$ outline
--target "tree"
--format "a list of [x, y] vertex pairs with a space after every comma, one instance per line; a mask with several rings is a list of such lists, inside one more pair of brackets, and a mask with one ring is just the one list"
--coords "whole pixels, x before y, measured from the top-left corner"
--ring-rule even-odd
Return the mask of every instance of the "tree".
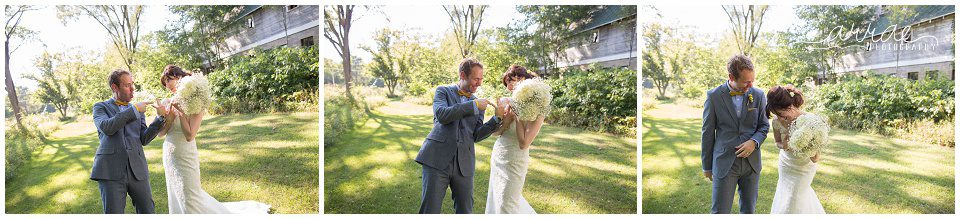
[[[457, 73], [456, 64], [461, 58], [457, 44], [455, 34], [449, 32], [442, 37], [438, 39], [433, 36], [427, 36], [418, 34], [412, 31], [405, 31], [401, 39], [393, 46], [398, 54], [405, 54], [408, 58], [410, 68], [405, 74], [406, 79], [403, 83], [405, 94], [415, 96], [423, 97], [427, 99], [432, 99], [433, 89], [442, 84], [454, 83], [457, 79]], [[495, 69], [490, 65], [492, 60], [488, 56], [484, 56], [483, 51], [482, 39], [478, 39], [477, 43], [473, 48], [473, 56], [483, 61], [484, 69]], [[485, 79], [490, 80], [487, 76], [495, 74], [485, 73]]]
[[694, 48], [692, 43], [684, 41], [684, 39], [694, 38], [688, 34], [679, 33], [676, 29], [662, 25], [658, 23], [652, 23], [646, 26], [643, 37], [646, 47], [642, 56], [644, 68], [644, 74], [650, 76], [659, 92], [658, 98], [666, 98], [666, 91], [671, 85], [679, 82], [690, 64], [691, 56], [689, 55]]
[[[505, 87], [501, 83], [501, 74], [514, 64], [527, 67], [529, 71], [533, 71], [538, 73], [540, 72], [528, 63], [524, 63], [524, 58], [518, 54], [510, 52], [515, 45], [511, 45], [506, 37], [506, 33], [500, 32], [504, 29], [487, 29], [482, 32], [478, 40], [474, 50], [477, 58], [483, 60], [485, 70], [484, 79], [485, 83], [491, 84], [483, 87], [484, 94], [486, 98], [495, 97], [508, 96], [509, 94]], [[448, 72], [444, 76], [455, 78], [457, 76]]]
[[736, 39], [737, 46], [741, 53], [749, 57], [751, 54], [754, 44], [758, 37], [763, 23], [763, 17], [769, 7], [764, 5], [758, 6], [753, 5], [739, 6], [731, 6], [727, 5], [722, 7], [726, 13], [733, 29], [733, 33]]
[[[758, 46], [753, 50], [755, 55], [754, 61], [758, 69], [757, 72], [763, 72], [764, 76], [755, 83], [755, 86], [767, 88], [777, 85], [791, 84], [800, 87], [808, 78], [811, 79], [816, 76], [817, 71], [816, 62], [811, 60], [822, 58], [822, 55], [813, 53], [806, 52], [804, 48], [789, 45], [791, 44], [789, 33], [785, 32], [779, 32], [775, 33], [764, 33], [758, 41]], [[813, 57], [812, 55], [821, 56], [819, 57]]]
[[12, 109], [18, 125], [18, 127], [22, 127], [22, 110], [10, 69], [10, 60], [11, 54], [21, 45], [18, 45], [11, 50], [11, 39], [26, 39], [34, 35], [33, 31], [21, 26], [20, 23], [25, 12], [26, 12], [38, 9], [31, 6], [24, 6], [26, 5], [17, 6], [5, 5], [5, 13], [6, 17], [5, 28], [5, 88], [8, 94]]
[[164, 39], [166, 32], [161, 31], [143, 35], [141, 48], [137, 54], [137, 64], [130, 71], [136, 73], [134, 79], [136, 84], [139, 85], [138, 90], [146, 90], [151, 92], [156, 95], [160, 95], [168, 92], [162, 85], [159, 80], [162, 74], [162, 70], [166, 65], [173, 64], [177, 65], [186, 70], [203, 69], [205, 61], [203, 53], [189, 52], [199, 48], [190, 45], [182, 44], [180, 40], [170, 41]]
[[110, 36], [113, 44], [123, 58], [128, 69], [132, 69], [134, 63], [139, 41], [139, 25], [140, 18], [143, 12], [143, 6], [137, 5], [104, 5], [72, 6], [57, 6], [58, 10], [58, 16], [64, 24], [71, 20], [76, 20], [80, 17], [87, 17], [96, 21], [105, 29]]
[[176, 5], [169, 8], [172, 13], [180, 15], [179, 19], [167, 25], [164, 30], [157, 33], [158, 37], [180, 55], [186, 56], [190, 63], [204, 63], [206, 71], [221, 67], [225, 52], [228, 48], [226, 39], [236, 35], [244, 24], [238, 16], [244, 7], [237, 5], [209, 5], [205, 6], [185, 5]]
[[372, 49], [368, 47], [363, 48], [373, 55], [372, 61], [369, 65], [368, 69], [374, 76], [382, 79], [388, 90], [388, 97], [395, 97], [398, 85], [405, 80], [405, 76], [410, 67], [410, 60], [413, 56], [409, 53], [401, 53], [396, 49], [398, 38], [398, 32], [387, 29], [381, 29], [375, 33], [376, 48]]
[[[536, 64], [530, 69], [539, 69], [542, 74], [548, 75], [552, 73], [553, 69], [557, 69], [557, 59], [562, 59], [566, 57], [564, 51], [575, 38], [573, 37], [580, 26], [590, 21], [592, 13], [609, 6], [583, 5], [533, 5], [529, 6], [518, 6], [517, 10], [525, 15], [524, 19], [512, 25], [509, 29], [511, 43], [520, 47], [512, 51], [526, 58], [527, 63]], [[636, 11], [635, 5], [631, 10]]]
[[477, 37], [480, 33], [480, 29], [483, 19], [483, 15], [488, 6], [478, 6], [471, 5], [467, 6], [443, 6], [450, 19], [452, 25], [453, 31], [457, 37], [457, 42], [460, 49], [460, 54], [462, 58], [470, 57]]
[[795, 10], [797, 17], [804, 21], [802, 25], [789, 31], [785, 36], [792, 42], [791, 46], [798, 57], [803, 57], [805, 61], [812, 63], [817, 66], [819, 71], [828, 74], [827, 77], [832, 77], [834, 65], [839, 59], [851, 46], [861, 43], [856, 37], [836, 37], [837, 31], [854, 31], [855, 28], [864, 27], [875, 18], [874, 14], [879, 6], [869, 6], [859, 5], [855, 6], [845, 5], [818, 5], [814, 6], [797, 6]]
[[350, 60], [351, 55], [349, 37], [351, 25], [355, 20], [353, 15], [355, 6], [351, 5], [339, 5], [335, 6], [325, 6], [324, 11], [325, 21], [324, 32], [324, 36], [334, 47], [341, 58], [341, 62], [345, 83], [345, 94], [352, 97], [350, 90], [352, 79], [352, 64]]
[[69, 107], [74, 106], [78, 100], [76, 96], [78, 92], [77, 86], [75, 78], [71, 77], [71, 73], [80, 69], [59, 69], [62, 67], [64, 56], [63, 54], [52, 54], [45, 51], [41, 56], [36, 59], [36, 66], [40, 69], [41, 77], [31, 76], [28, 79], [35, 80], [38, 84], [38, 90], [34, 93], [41, 103], [48, 103], [53, 105], [60, 113], [61, 119], [66, 119]]

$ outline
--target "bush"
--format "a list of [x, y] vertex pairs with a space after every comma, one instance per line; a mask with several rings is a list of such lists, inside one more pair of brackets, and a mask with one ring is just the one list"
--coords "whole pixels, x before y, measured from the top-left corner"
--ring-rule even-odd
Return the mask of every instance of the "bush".
[[955, 147], [955, 127], [953, 121], [944, 120], [939, 122], [934, 122], [928, 119], [906, 123], [894, 127], [892, 132], [896, 137], [909, 140], [936, 144], [944, 146]]
[[46, 136], [58, 129], [60, 124], [56, 118], [57, 116], [53, 114], [36, 114], [34, 115], [28, 115], [23, 117], [23, 127], [17, 127], [16, 121], [11, 118], [6, 121], [7, 125], [5, 135], [5, 179], [8, 180], [15, 177], [15, 171], [24, 164], [30, 161], [34, 152], [43, 146], [46, 141]]
[[[952, 128], [954, 113], [954, 86], [953, 81], [945, 80], [928, 80], [914, 81], [908, 79], [884, 76], [851, 76], [841, 79], [838, 83], [823, 85], [816, 89], [810, 104], [817, 111], [828, 117], [833, 125], [838, 127], [884, 134], [911, 133], [917, 133], [912, 128], [929, 129], [933, 127], [919, 128], [917, 124], [925, 124], [939, 126], [949, 123]], [[949, 142], [940, 140], [942, 137], [925, 139], [933, 143], [947, 143]], [[952, 140], [948, 144], [952, 146]]]
[[563, 125], [582, 127], [592, 130], [621, 134], [636, 135], [637, 99], [636, 85], [637, 87], [636, 71], [620, 69], [607, 69], [594, 68], [586, 70], [575, 69], [564, 72], [562, 78], [549, 80], [553, 89], [554, 98], [553, 103], [554, 108], [549, 119], [555, 123]]
[[246, 55], [240, 55], [232, 57], [227, 61], [226, 67], [222, 70], [211, 73], [209, 77], [213, 91], [215, 102], [211, 109], [215, 113], [241, 113], [280, 112], [296, 110], [314, 110], [319, 103], [319, 63], [317, 47], [305, 47], [297, 48], [281, 47], [269, 50], [255, 50]]
[[[377, 98], [383, 96], [382, 91], [372, 88], [360, 86], [354, 86], [351, 91], [353, 98], [351, 99], [346, 95], [343, 87], [339, 85], [325, 85], [324, 118], [324, 144], [333, 146], [340, 135], [357, 127], [362, 124], [369, 118], [369, 114], [371, 110], [386, 104], [387, 99], [383, 98]], [[366, 97], [374, 97], [369, 99]]]

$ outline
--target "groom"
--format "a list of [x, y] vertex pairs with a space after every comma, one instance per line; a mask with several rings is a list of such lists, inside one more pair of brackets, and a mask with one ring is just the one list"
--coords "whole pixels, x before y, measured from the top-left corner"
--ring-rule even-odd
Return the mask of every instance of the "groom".
[[154, 213], [154, 203], [152, 198], [147, 165], [142, 146], [147, 144], [156, 137], [160, 128], [165, 120], [162, 115], [167, 115], [167, 110], [162, 106], [155, 106], [158, 115], [148, 127], [144, 121], [144, 113], [149, 102], [129, 103], [133, 97], [134, 86], [131, 74], [125, 70], [114, 70], [109, 77], [109, 85], [113, 93], [113, 98], [95, 104], [93, 108], [93, 119], [98, 132], [100, 143], [95, 156], [90, 179], [98, 182], [104, 213], [117, 214], [124, 213], [128, 193], [138, 214], [149, 214]]
[[482, 83], [483, 75], [483, 67], [476, 59], [463, 59], [459, 66], [459, 84], [437, 87], [433, 102], [434, 126], [424, 142], [415, 160], [422, 165], [422, 188], [421, 203], [419, 213], [440, 213], [447, 187], [451, 188], [456, 214], [470, 214], [473, 208], [473, 178], [475, 170], [475, 156], [474, 143], [487, 138], [501, 123], [501, 117], [505, 114], [504, 106], [498, 106], [495, 110], [495, 116], [483, 124], [483, 116], [489, 100], [472, 96]]
[[768, 118], [766, 112], [766, 99], [763, 91], [752, 87], [755, 77], [751, 60], [743, 55], [735, 55], [729, 59], [727, 64], [728, 78], [727, 82], [707, 92], [707, 97], [704, 105], [701, 146], [701, 153], [704, 176], [713, 182], [711, 214], [728, 214], [731, 210], [735, 190], [740, 192], [740, 213], [747, 214], [754, 213], [758, 193], [759, 175], [761, 168], [761, 154], [759, 148], [765, 139], [769, 128]]

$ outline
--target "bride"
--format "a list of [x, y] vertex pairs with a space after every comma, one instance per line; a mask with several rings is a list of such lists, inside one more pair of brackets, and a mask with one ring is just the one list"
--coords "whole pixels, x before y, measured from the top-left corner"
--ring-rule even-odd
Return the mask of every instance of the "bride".
[[[169, 213], [174, 214], [190, 213], [195, 214], [223, 214], [227, 213], [262, 214], [268, 213], [270, 206], [263, 203], [252, 201], [221, 203], [211, 196], [201, 188], [200, 178], [199, 155], [195, 139], [200, 129], [204, 113], [191, 114], [185, 115], [181, 104], [166, 98], [162, 104], [173, 111], [161, 128], [158, 136], [166, 136], [163, 145], [162, 158], [166, 179]], [[183, 71], [179, 66], [169, 65], [165, 67], [161, 79], [161, 84], [172, 93], [177, 93], [179, 79], [192, 75]]]
[[[491, 155], [490, 176], [486, 206], [486, 214], [502, 214], [509, 213], [532, 214], [536, 213], [523, 196], [522, 192], [529, 163], [529, 147], [538, 134], [545, 118], [541, 116], [534, 121], [520, 121], [516, 119], [516, 114], [507, 106], [507, 113], [502, 124], [494, 134], [500, 136], [495, 143]], [[520, 81], [537, 77], [535, 73], [527, 71], [523, 66], [512, 65], [502, 78], [502, 82], [511, 93]], [[502, 98], [499, 104], [508, 104], [511, 100], [507, 98]]]
[[792, 86], [776, 86], [767, 92], [768, 110], [777, 116], [772, 125], [777, 147], [781, 149], [779, 159], [779, 178], [770, 213], [777, 214], [823, 214], [825, 211], [811, 185], [817, 169], [818, 153], [811, 157], [798, 155], [789, 147], [790, 135], [789, 130], [791, 123], [799, 117], [808, 114], [800, 109], [804, 101], [802, 93]]

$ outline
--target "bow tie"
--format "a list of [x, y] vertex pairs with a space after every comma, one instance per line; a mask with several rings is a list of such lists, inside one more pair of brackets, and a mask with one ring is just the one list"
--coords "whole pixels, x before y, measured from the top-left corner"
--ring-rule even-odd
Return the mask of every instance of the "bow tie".
[[117, 100], [116, 99], [115, 104], [118, 106], [128, 106], [129, 103], [127, 102], [125, 102]]
[[468, 97], [468, 98], [472, 96], [472, 94], [470, 93], [465, 92], [461, 90], [458, 90], [457, 92], [459, 96], [461, 96]]
[[738, 96], [743, 95], [745, 94], [745, 90], [744, 92], [736, 91], [731, 91], [730, 94], [732, 96]]

